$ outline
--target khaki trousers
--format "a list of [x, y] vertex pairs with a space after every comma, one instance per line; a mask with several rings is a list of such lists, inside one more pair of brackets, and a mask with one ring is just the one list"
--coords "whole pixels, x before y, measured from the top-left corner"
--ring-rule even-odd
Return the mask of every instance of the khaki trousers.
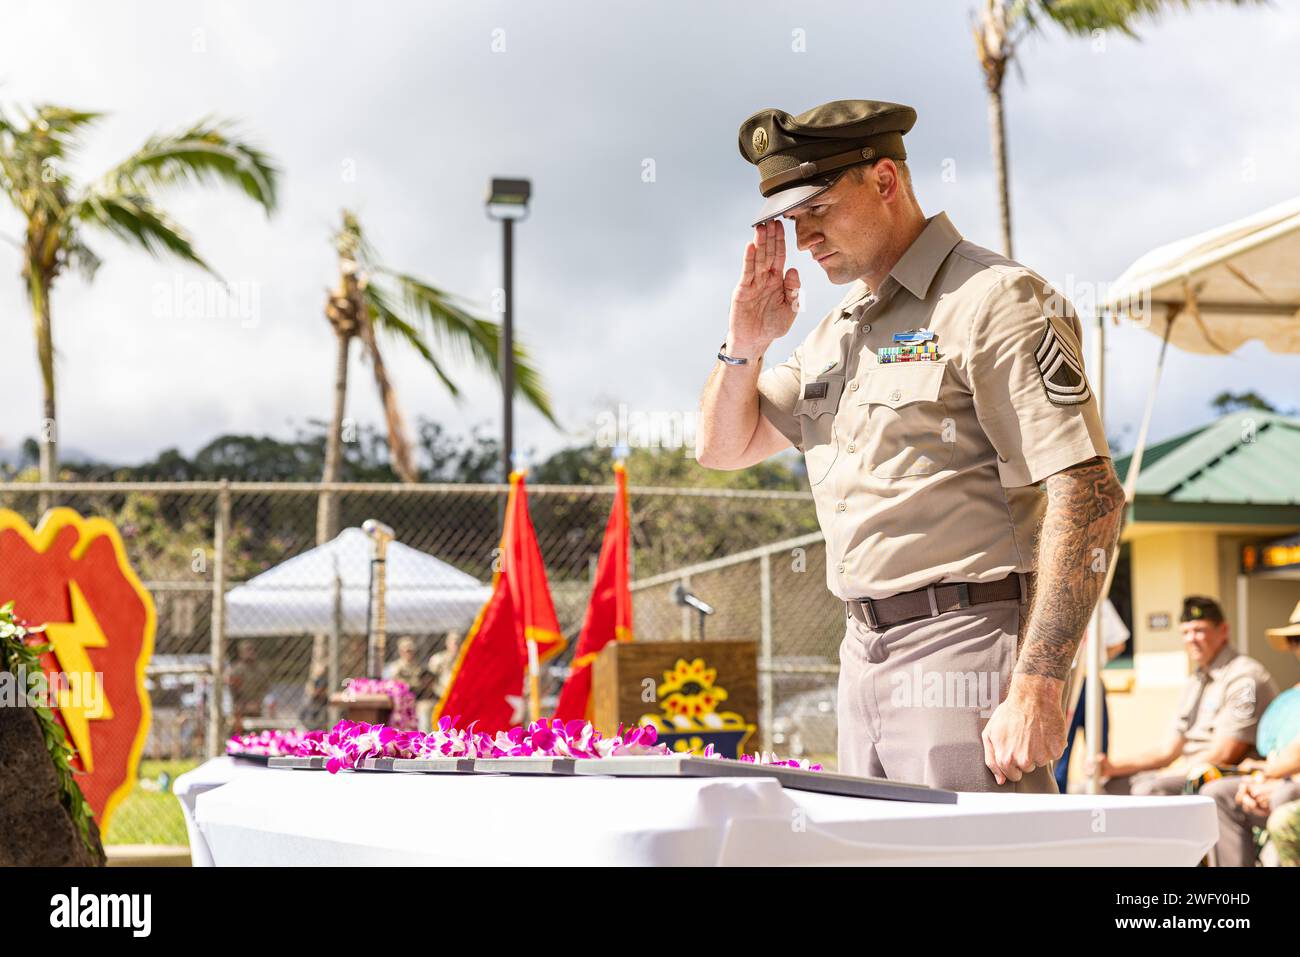
[[985, 764], [981, 732], [1009, 689], [1028, 606], [1015, 599], [992, 602], [877, 631], [849, 617], [841, 646], [837, 712], [839, 769], [843, 773], [889, 779], [961, 791], [1058, 793], [1050, 766], [1037, 768], [1017, 781], [999, 786]]
[[[1271, 825], [1270, 814], [1251, 814], [1236, 802], [1236, 794], [1244, 779], [1242, 776], [1228, 776], [1208, 783], [1200, 788], [1198, 795], [1210, 797], [1215, 801], [1219, 820], [1219, 839], [1214, 848], [1214, 864], [1220, 867], [1245, 867], [1254, 865], [1256, 856], [1253, 828]], [[1270, 797], [1271, 811], [1280, 808], [1286, 803], [1300, 799], [1300, 782], [1288, 782], [1278, 785]]]
[[1110, 779], [1103, 786], [1104, 793], [1114, 795], [1153, 796], [1170, 796], [1183, 794], [1187, 783], [1187, 772], [1170, 773], [1162, 770], [1150, 770]]

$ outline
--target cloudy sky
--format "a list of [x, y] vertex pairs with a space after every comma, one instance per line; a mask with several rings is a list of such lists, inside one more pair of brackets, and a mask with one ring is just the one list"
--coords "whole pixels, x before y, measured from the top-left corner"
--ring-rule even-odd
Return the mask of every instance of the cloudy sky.
[[[200, 252], [246, 296], [241, 315], [192, 309], [204, 276], [95, 236], [90, 243], [106, 262], [93, 284], [65, 276], [53, 296], [62, 443], [106, 460], [135, 462], [172, 445], [190, 453], [221, 431], [289, 436], [299, 424], [329, 415], [334, 343], [321, 308], [336, 267], [329, 238], [342, 208], [355, 209], [385, 262], [456, 292], [487, 312], [500, 274], [499, 227], [484, 216], [483, 188], [491, 175], [525, 175], [534, 181], [532, 216], [517, 228], [517, 329], [545, 375], [566, 433], [525, 409], [518, 414], [518, 440], [543, 454], [592, 434], [602, 412], [690, 413], [726, 330], [728, 302], [757, 198], [756, 175], [736, 151], [736, 128], [746, 116], [769, 105], [797, 112], [832, 98], [873, 98], [913, 104], [920, 119], [907, 141], [918, 194], [927, 214], [946, 209], [966, 238], [993, 247], [998, 241], [983, 84], [968, 31], [973, 0], [883, 0], [851, 3], [681, 2], [234, 3], [150, 2], [107, 4], [44, 0], [8, 10], [0, 44], [0, 104], [50, 102], [109, 112], [75, 163], [80, 175], [97, 175], [156, 131], [177, 129], [206, 114], [232, 118], [283, 167], [282, 209], [270, 220], [230, 191], [175, 191], [165, 205], [195, 236]], [[1282, 2], [1245, 12], [1211, 5], [1143, 28], [1142, 43], [1116, 37], [1094, 44], [1051, 31], [1026, 43], [1006, 86], [1017, 257], [1068, 290], [1111, 280], [1148, 248], [1268, 207], [1300, 192], [1300, 11]], [[1229, 359], [1172, 354], [1152, 432], [1162, 438], [1208, 421], [1214, 391], [1254, 389], [1289, 410], [1300, 406], [1297, 363], [1253, 343]], [[0, 447], [12, 447], [38, 428], [40, 396], [30, 321], [19, 276], [18, 220], [5, 208], [0, 221], [0, 346], [6, 359]], [[463, 370], [464, 401], [451, 400], [426, 368], [390, 348], [389, 363], [409, 419], [427, 415], [455, 430], [498, 423], [499, 398], [488, 376]], [[1131, 444], [1159, 342], [1148, 333], [1122, 328], [1108, 338], [1107, 431]], [[780, 360], [840, 295], [806, 254], [797, 254], [808, 309], [771, 355]], [[349, 414], [362, 421], [381, 421], [369, 371], [355, 353]]]

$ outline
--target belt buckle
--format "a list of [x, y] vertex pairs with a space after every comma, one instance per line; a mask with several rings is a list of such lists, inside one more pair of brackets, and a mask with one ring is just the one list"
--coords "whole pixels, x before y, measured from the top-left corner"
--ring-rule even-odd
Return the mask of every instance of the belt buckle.
[[872, 600], [869, 598], [863, 598], [858, 600], [859, 604], [863, 609], [867, 624], [873, 630], [879, 630], [879, 622], [874, 609]]

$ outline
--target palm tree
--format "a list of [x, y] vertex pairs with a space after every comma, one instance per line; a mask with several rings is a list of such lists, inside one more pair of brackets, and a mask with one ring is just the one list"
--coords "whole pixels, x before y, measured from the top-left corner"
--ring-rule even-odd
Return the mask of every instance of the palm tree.
[[157, 203], [156, 191], [171, 184], [219, 182], [235, 186], [270, 214], [275, 207], [278, 172], [267, 156], [235, 136], [226, 123], [205, 119], [176, 134], [155, 136], [98, 180], [88, 184], [75, 184], [65, 165], [78, 148], [84, 132], [105, 114], [42, 104], [14, 121], [0, 111], [0, 187], [26, 222], [22, 272], [33, 314], [37, 352], [44, 392], [44, 421], [40, 436], [40, 478], [44, 483], [57, 479], [56, 402], [51, 296], [54, 284], [68, 267], [76, 268], [89, 281], [102, 262], [84, 241], [84, 232], [98, 228], [155, 256], [169, 255], [213, 272], [195, 250], [190, 237]]
[[[403, 482], [415, 482], [419, 478], [402, 414], [379, 348], [377, 331], [419, 355], [453, 396], [461, 395], [443, 363], [446, 358], [469, 361], [497, 375], [501, 330], [498, 324], [469, 314], [451, 295], [425, 281], [384, 267], [365, 237], [354, 213], [343, 211], [341, 228], [333, 237], [339, 264], [339, 284], [328, 294], [324, 312], [337, 338], [333, 416], [326, 442], [323, 482], [339, 482], [350, 347], [353, 339], [360, 339], [369, 358], [386, 419], [391, 467]], [[516, 391], [558, 427], [539, 373], [530, 363], [525, 349], [516, 340], [514, 347]], [[337, 535], [338, 513], [335, 497], [325, 492], [319, 499], [317, 534], [320, 543]]]
[[[1193, 0], [985, 0], [984, 7], [973, 26], [976, 49], [985, 77], [993, 158], [998, 187], [1003, 248], [1007, 258], [1012, 256], [1010, 204], [1002, 86], [1007, 66], [1013, 61], [1018, 45], [1026, 36], [1039, 31], [1050, 21], [1075, 37], [1090, 37], [1100, 32], [1118, 32], [1136, 39], [1133, 23], [1143, 17], [1153, 21], [1170, 8], [1192, 6]], [[1226, 0], [1236, 6], [1263, 0]]]

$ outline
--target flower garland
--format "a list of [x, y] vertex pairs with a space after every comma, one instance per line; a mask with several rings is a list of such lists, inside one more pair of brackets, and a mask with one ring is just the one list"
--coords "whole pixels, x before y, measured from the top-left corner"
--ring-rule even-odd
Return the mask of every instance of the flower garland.
[[[328, 731], [296, 732], [265, 731], [254, 735], [232, 736], [227, 743], [227, 753], [328, 758], [326, 766], [331, 773], [355, 768], [360, 761], [373, 758], [491, 758], [536, 756], [587, 759], [640, 755], [672, 756], [675, 752], [657, 740], [657, 731], [652, 725], [621, 728], [615, 736], [605, 737], [586, 720], [541, 720], [492, 734], [476, 731], [473, 723], [465, 729], [456, 727], [456, 719], [445, 715], [432, 732], [403, 731], [391, 726], [342, 720]], [[740, 757], [743, 762], [820, 771], [823, 766], [806, 761], [782, 760], [768, 751]], [[702, 757], [728, 760], [708, 744]]]
[[0, 609], [0, 669], [25, 678], [26, 686], [19, 689], [33, 704], [45, 744], [55, 768], [60, 802], [74, 823], [83, 844], [94, 858], [103, 854], [89, 834], [93, 812], [75, 779], [70, 759], [75, 752], [49, 705], [49, 684], [40, 661], [40, 655], [52, 650], [52, 646], [33, 637], [41, 632], [43, 628], [33, 628], [13, 614], [13, 601], [7, 601]]
[[280, 756], [299, 756], [310, 753], [311, 743], [324, 737], [327, 732], [321, 731], [304, 732], [294, 731], [265, 730], [260, 732], [241, 735], [233, 735], [227, 740], [226, 753], [230, 755]]
[[387, 695], [393, 702], [389, 720], [393, 727], [413, 730], [418, 727], [416, 712], [415, 696], [406, 682], [390, 679], [377, 679], [365, 677], [354, 677], [344, 681], [345, 693], [353, 697], [361, 695]]

